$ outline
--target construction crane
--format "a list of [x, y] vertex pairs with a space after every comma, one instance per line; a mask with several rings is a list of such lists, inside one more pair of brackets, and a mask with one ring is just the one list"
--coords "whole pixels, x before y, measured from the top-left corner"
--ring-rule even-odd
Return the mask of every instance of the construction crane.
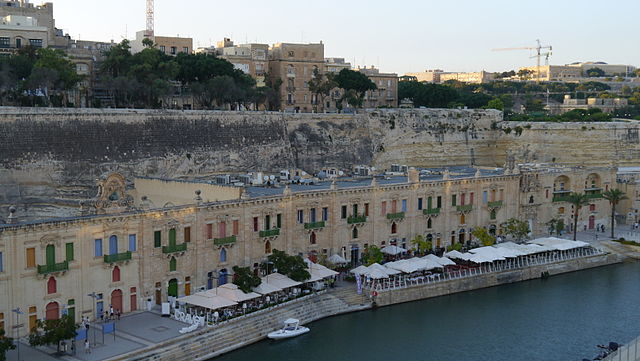
[[[536, 40], [538, 46], [532, 47], [522, 47], [502, 48], [492, 49], [492, 51], [499, 51], [522, 50], [535, 50], [537, 53], [529, 58], [537, 58], [536, 75], [537, 83], [541, 82], [540, 81], [540, 74], [541, 58], [545, 56], [545, 64], [548, 66], [549, 58], [552, 54], [552, 46], [550, 45], [543, 46], [539, 39]], [[548, 49], [548, 51], [544, 52], [541, 50]]]
[[146, 26], [145, 37], [150, 38], [154, 37], [154, 0], [146, 0]]

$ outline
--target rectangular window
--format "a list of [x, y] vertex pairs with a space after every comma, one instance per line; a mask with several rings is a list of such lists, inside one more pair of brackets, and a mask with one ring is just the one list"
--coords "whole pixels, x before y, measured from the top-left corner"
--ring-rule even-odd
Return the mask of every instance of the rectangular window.
[[470, 204], [472, 205], [474, 202], [474, 192], [470, 192], [469, 203]]
[[322, 210], [322, 221], [328, 221], [328, 207], [323, 207]]
[[170, 52], [173, 56], [174, 55], [177, 53], [177, 47], [173, 46], [170, 48]]
[[94, 256], [97, 257], [102, 257], [103, 255], [102, 243], [102, 239], [95, 239], [94, 244]]
[[42, 48], [43, 46], [43, 40], [41, 39], [29, 39], [29, 43], [32, 47], [37, 48]]
[[364, 216], [369, 216], [369, 203], [365, 203], [364, 206]]
[[421, 210], [423, 209], [423, 198], [418, 198], [418, 208], [416, 209]]
[[28, 268], [32, 268], [36, 267], [35, 254], [35, 248], [27, 248], [26, 251], [26, 267]]
[[482, 201], [485, 205], [488, 201], [488, 193], [487, 191], [483, 191], [483, 196], [482, 194], [483, 199]]
[[207, 239], [212, 239], [213, 237], [213, 226], [212, 224], [208, 224], [207, 223], [206, 228]]
[[437, 198], [437, 207], [438, 209], [442, 208], [442, 198], [443, 197], [439, 196]]
[[451, 205], [455, 207], [457, 204], [457, 195], [453, 194], [455, 195], [452, 195], [451, 201]]
[[189, 53], [189, 48], [187, 47], [183, 47], [183, 53]]
[[342, 205], [341, 208], [341, 219], [346, 219], [347, 217], [347, 207], [346, 205]]
[[154, 247], [157, 248], [161, 247], [162, 243], [161, 231], [159, 230], [155, 231], [154, 232]]
[[128, 250], [131, 252], [133, 252], [137, 251], [137, 238], [136, 234], [130, 234], [129, 237], [129, 246]]
[[297, 213], [297, 222], [300, 224], [304, 223], [304, 211], [302, 210], [298, 210]]
[[460, 202], [463, 207], [465, 204], [466, 198], [466, 194], [464, 193], [462, 193], [460, 198]]
[[500, 189], [499, 194], [499, 200], [502, 201], [504, 200], [504, 189]]
[[256, 232], [259, 230], [259, 224], [258, 217], [253, 217], [253, 231]]
[[162, 45], [159, 47], [161, 52], [166, 54], [166, 47], [163, 45]]
[[184, 242], [190, 242], [191, 240], [191, 227], [184, 227], [183, 234]]
[[0, 330], [4, 330], [5, 329], [4, 322], [4, 313], [0, 313]]
[[271, 219], [270, 215], [266, 215], [264, 219], [264, 230], [270, 230], [271, 226]]
[[352, 215], [354, 216], [357, 216], [358, 214], [358, 206], [357, 204], [353, 204], [352, 207], [352, 213], [353, 211]]
[[3, 263], [3, 252], [0, 252], [0, 272], [4, 272]]
[[226, 236], [226, 222], [219, 222], [218, 227], [218, 237], [221, 238], [225, 238]]
[[391, 207], [391, 213], [397, 213], [397, 202], [396, 200], [392, 200]]
[[310, 209], [310, 221], [311, 223], [315, 223], [316, 221], [316, 210], [317, 209], [314, 208]]
[[73, 261], [74, 259], [74, 247], [73, 243], [66, 243], [65, 245], [66, 257], [66, 261]]
[[407, 200], [405, 199], [403, 199], [401, 203], [402, 211], [403, 212], [407, 212]]
[[386, 201], [383, 201], [381, 204], [381, 214], [382, 216], [386, 215], [386, 205], [387, 205]]
[[233, 230], [233, 235], [237, 235], [236, 236], [239, 234], [239, 221], [237, 220], [233, 220], [232, 226]]
[[432, 197], [428, 197], [427, 200], [427, 209], [432, 209]]
[[10, 38], [8, 37], [0, 37], [0, 48], [9, 48], [10, 46]]
[[282, 227], [282, 214], [277, 214], [276, 217], [276, 227], [279, 229], [283, 228]]

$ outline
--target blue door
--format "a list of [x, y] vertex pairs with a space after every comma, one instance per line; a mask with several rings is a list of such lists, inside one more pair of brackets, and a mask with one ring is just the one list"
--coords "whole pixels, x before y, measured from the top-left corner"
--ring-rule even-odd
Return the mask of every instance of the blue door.
[[222, 269], [219, 273], [219, 278], [218, 282], [219, 286], [227, 283], [227, 276], [228, 274], [226, 269]]
[[100, 315], [102, 315], [104, 311], [103, 301], [97, 301], [96, 304], [96, 319], [99, 319], [100, 317]]
[[117, 236], [113, 235], [109, 238], [109, 254], [112, 255], [117, 254], [118, 252], [118, 241]]

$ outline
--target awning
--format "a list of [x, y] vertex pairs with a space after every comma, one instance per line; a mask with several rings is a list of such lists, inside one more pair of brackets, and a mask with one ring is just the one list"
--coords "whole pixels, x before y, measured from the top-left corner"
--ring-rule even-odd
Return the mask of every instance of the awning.
[[334, 254], [327, 259], [328, 262], [334, 264], [345, 264], [350, 262], [348, 261], [339, 255], [338, 254]]
[[293, 280], [284, 275], [277, 273], [273, 273], [268, 275], [261, 278], [263, 283], [267, 283], [279, 288], [283, 289], [297, 286], [302, 283]]
[[454, 250], [451, 251], [446, 253], [445, 252], [445, 256], [451, 259], [465, 259], [462, 253], [458, 251]]
[[350, 270], [350, 273], [361, 275], [362, 275], [368, 272], [369, 270], [366, 266], [362, 265]]
[[549, 248], [553, 250], [557, 250], [561, 251], [579, 248], [590, 246], [590, 244], [585, 242], [562, 239], [554, 237], [547, 237], [545, 238], [541, 238], [530, 241], [529, 243], [540, 245]]
[[400, 254], [408, 252], [407, 251], [407, 250], [401, 247], [395, 246], [396, 245], [391, 245], [389, 246], [383, 247], [381, 251], [386, 254], [391, 255], [396, 255]]
[[439, 257], [433, 254], [429, 254], [429, 255], [422, 257], [422, 259], [426, 259], [439, 264], [443, 266], [453, 265], [457, 264], [448, 258], [444, 257]]
[[260, 294], [254, 292], [246, 293], [239, 289], [238, 286], [232, 283], [228, 283], [221, 286], [217, 287], [217, 294], [230, 300], [236, 302], [242, 302], [260, 297]]
[[263, 282], [258, 286], [253, 288], [254, 293], [255, 292], [263, 295], [275, 293], [281, 291], [282, 291], [282, 289], [272, 284], [271, 284]]
[[188, 296], [182, 297], [177, 299], [178, 302], [182, 302], [191, 305], [201, 307], [212, 310], [233, 306], [239, 304], [224, 297], [214, 294], [215, 290], [209, 290], [207, 291], [201, 292]]

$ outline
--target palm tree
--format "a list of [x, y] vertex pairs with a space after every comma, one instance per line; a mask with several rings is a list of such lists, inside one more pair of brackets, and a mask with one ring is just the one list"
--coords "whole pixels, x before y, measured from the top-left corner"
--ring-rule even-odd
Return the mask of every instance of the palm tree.
[[573, 219], [574, 217], [573, 232], [574, 230], [573, 240], [576, 241], [577, 235], [577, 226], [579, 211], [585, 205], [589, 204], [589, 199], [586, 194], [580, 193], [571, 193], [567, 198], [567, 202], [571, 203], [574, 207], [574, 212]]
[[618, 189], [611, 189], [603, 193], [603, 198], [609, 201], [611, 208], [611, 238], [614, 238], [614, 229], [615, 209], [618, 203], [622, 200], [628, 199], [624, 192]]

